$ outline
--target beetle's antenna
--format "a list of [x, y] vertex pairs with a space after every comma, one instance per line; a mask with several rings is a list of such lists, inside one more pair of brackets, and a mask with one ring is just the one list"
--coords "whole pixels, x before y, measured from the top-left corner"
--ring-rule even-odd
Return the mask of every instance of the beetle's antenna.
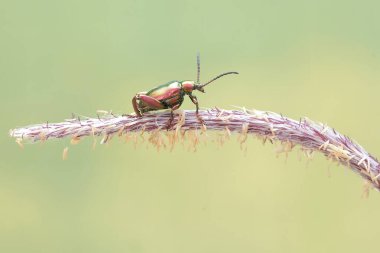
[[200, 55], [198, 51], [197, 53], [197, 84], [201, 83], [200, 82]]
[[221, 77], [226, 76], [224, 75], [235, 74], [240, 74], [237, 72], [227, 72], [223, 73], [217, 76], [204, 84], [200, 85], [200, 87], [203, 87], [220, 78]]

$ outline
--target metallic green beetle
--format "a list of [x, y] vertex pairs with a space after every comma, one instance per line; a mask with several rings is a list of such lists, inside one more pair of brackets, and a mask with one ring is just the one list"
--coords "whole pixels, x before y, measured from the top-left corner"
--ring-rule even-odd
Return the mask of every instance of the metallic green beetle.
[[231, 74], [238, 74], [238, 72], [226, 72], [219, 75], [204, 84], [200, 84], [199, 77], [200, 79], [200, 58], [198, 53], [197, 58], [197, 81], [171, 81], [156, 87], [146, 92], [142, 92], [138, 93], [133, 97], [132, 102], [133, 107], [135, 112], [138, 117], [142, 117], [143, 113], [151, 111], [159, 110], [164, 109], [171, 109], [172, 114], [173, 116], [173, 111], [179, 108], [183, 102], [185, 95], [188, 95], [193, 103], [196, 105], [196, 113], [198, 114], [199, 107], [197, 97], [191, 94], [195, 89], [205, 94], [204, 87], [214, 81], [223, 76]]

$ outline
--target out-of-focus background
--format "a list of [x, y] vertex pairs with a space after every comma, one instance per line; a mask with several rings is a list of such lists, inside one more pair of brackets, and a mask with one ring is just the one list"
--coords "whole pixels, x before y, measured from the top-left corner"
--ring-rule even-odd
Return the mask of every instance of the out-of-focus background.
[[[127, 0], [119, 1], [5, 1], [0, 3], [0, 110], [1, 114], [0, 205], [0, 252], [299, 252], [368, 252], [374, 248], [378, 238], [380, 193], [372, 190], [368, 199], [362, 198], [363, 180], [349, 170], [331, 163], [318, 154], [309, 164], [304, 158], [300, 161], [296, 150], [286, 161], [284, 156], [276, 157], [273, 144], [264, 146], [254, 138], [249, 138], [246, 155], [234, 138], [222, 147], [210, 141], [193, 153], [179, 146], [172, 152], [164, 151], [158, 152], [144, 143], [136, 146], [115, 139], [108, 145], [99, 145], [92, 151], [92, 140], [85, 140], [72, 147], [68, 139], [27, 145], [22, 151], [7, 134], [9, 129], [34, 123], [62, 121], [73, 113], [94, 117], [98, 109], [112, 110], [117, 113], [132, 113], [130, 101], [135, 93], [174, 79], [193, 79], [196, 75], [196, 51], [201, 52], [201, 80], [205, 81], [224, 71], [239, 71], [241, 75], [226, 77], [208, 87], [207, 93], [197, 95], [202, 107], [218, 107], [230, 109], [232, 105], [274, 111], [296, 119], [303, 116], [323, 122], [352, 137], [375, 155], [380, 155], [379, 117], [380, 67], [379, 1], [166, 1]], [[69, 145], [68, 161], [61, 161], [62, 150]], [[195, 106], [187, 99], [182, 108], [191, 109]]]

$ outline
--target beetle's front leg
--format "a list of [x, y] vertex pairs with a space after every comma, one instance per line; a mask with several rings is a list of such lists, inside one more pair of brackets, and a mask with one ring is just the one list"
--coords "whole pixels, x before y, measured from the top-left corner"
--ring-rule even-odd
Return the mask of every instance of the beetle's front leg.
[[191, 100], [196, 106], [196, 114], [198, 115], [199, 108], [199, 104], [196, 96], [190, 95], [189, 96]]
[[196, 96], [194, 96], [190, 94], [189, 96], [191, 100], [196, 106], [196, 115], [201, 124], [204, 125], [204, 122], [202, 118], [200, 117], [199, 112], [199, 104]]

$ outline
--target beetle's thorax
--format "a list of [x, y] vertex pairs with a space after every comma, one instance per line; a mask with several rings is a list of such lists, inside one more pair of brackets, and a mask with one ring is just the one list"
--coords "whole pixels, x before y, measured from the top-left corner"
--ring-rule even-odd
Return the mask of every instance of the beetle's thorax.
[[182, 81], [181, 84], [183, 90], [187, 93], [191, 93], [193, 91], [195, 86], [195, 82], [193, 81]]

